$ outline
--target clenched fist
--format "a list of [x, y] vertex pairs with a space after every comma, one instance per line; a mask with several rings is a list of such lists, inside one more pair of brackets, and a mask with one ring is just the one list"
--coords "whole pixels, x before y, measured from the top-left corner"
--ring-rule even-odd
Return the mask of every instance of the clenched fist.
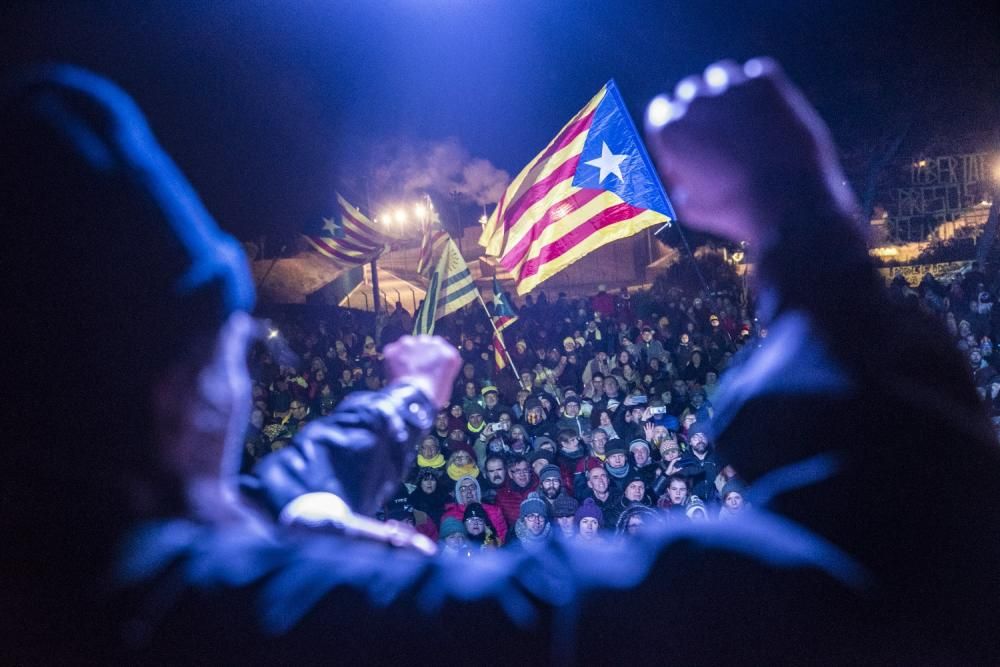
[[420, 335], [418, 336], [404, 336], [384, 348], [384, 356], [390, 382], [404, 382], [414, 386], [424, 392], [437, 408], [443, 407], [450, 399], [452, 388], [462, 363], [461, 358], [457, 350], [440, 336]]
[[801, 220], [814, 210], [826, 210], [845, 217], [853, 213], [857, 205], [844, 180], [828, 130], [798, 89], [789, 82], [777, 64], [769, 59], [755, 59], [741, 67], [727, 60], [708, 67], [703, 75], [686, 77], [676, 87], [673, 96], [661, 95], [652, 101], [646, 111], [646, 130], [649, 146], [681, 220], [693, 227], [736, 240], [765, 245], [783, 230], [775, 229], [775, 221]]

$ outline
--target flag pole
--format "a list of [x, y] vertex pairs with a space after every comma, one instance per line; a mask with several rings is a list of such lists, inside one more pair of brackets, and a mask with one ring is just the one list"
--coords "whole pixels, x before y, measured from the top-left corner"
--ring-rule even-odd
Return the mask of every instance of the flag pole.
[[[489, 311], [481, 295], [481, 293], [478, 289], [476, 290], [479, 303], [481, 304], [494, 331], [498, 336], [502, 337], [502, 333], [497, 329], [492, 315]], [[512, 371], [517, 379], [519, 384], [522, 388], [527, 390], [527, 388], [523, 385], [520, 374], [517, 370], [515, 365], [507, 349], [506, 344], [504, 344], [504, 352]]]
[[377, 256], [371, 259], [370, 266], [372, 282], [374, 313], [374, 331], [376, 344], [378, 343], [380, 335], [379, 324], [379, 319], [381, 303], [377, 264]]

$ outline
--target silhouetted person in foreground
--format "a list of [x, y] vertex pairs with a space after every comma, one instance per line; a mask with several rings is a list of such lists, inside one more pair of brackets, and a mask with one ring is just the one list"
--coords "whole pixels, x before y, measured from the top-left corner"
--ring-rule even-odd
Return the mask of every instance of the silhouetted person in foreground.
[[687, 662], [963, 662], [988, 660], [996, 649], [998, 518], [985, 510], [997, 495], [1000, 467], [991, 431], [960, 361], [934, 326], [889, 305], [867, 256], [825, 127], [772, 63], [752, 60], [743, 68], [723, 63], [649, 109], [650, 144], [683, 221], [751, 243], [771, 333], [763, 347], [727, 376], [715, 399], [718, 449], [759, 490], [754, 513], [737, 522], [649, 527], [626, 546], [553, 543], [549, 550], [496, 551], [460, 563], [425, 554], [426, 545], [402, 525], [381, 529], [365, 519], [412, 466], [417, 441], [450, 391], [461, 358], [441, 339], [404, 337], [384, 350], [392, 384], [382, 392], [353, 394], [330, 416], [312, 421], [287, 448], [262, 460], [242, 502], [234, 478], [249, 405], [244, 351], [253, 334], [253, 292], [241, 250], [213, 222], [124, 93], [98, 77], [67, 67], [28, 74], [4, 87], [0, 101], [0, 223], [14, 241], [3, 257], [14, 332], [7, 344], [17, 385], [8, 413], [22, 417], [55, 384], [66, 398], [88, 397], [85, 405], [48, 413], [45, 422], [17, 419], [10, 433], [4, 503], [4, 619], [15, 662], [322, 662], [432, 660], [455, 641], [475, 637], [477, 654], [520, 663], [623, 660]]

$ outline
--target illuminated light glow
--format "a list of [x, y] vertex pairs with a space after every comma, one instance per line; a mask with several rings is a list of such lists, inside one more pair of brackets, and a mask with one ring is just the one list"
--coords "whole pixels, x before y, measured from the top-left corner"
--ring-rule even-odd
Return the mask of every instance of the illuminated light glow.
[[280, 334], [279, 330], [275, 329], [271, 329], [268, 333], [268, 339], [273, 339], [277, 338]]
[[406, 222], [407, 218], [406, 210], [402, 209], [397, 209], [394, 215], [394, 219], [396, 222], [401, 224]]
[[425, 205], [421, 203], [417, 203], [414, 207], [414, 211], [415, 215], [419, 218], [424, 218], [427, 213], [427, 209]]
[[646, 115], [649, 126], [653, 128], [659, 128], [665, 125], [672, 119], [674, 112], [673, 106], [666, 95], [659, 95], [652, 100], [648, 106]]
[[386, 223], [390, 223], [392, 220], [392, 216], [390, 212], [386, 211], [387, 212], [383, 212], [379, 218], [380, 221]]
[[873, 248], [870, 253], [875, 256], [882, 257], [886, 257], [897, 256], [899, 252], [898, 248], [890, 246], [885, 247]]
[[1000, 161], [997, 161], [993, 167], [993, 176], [994, 180], [1000, 183]]
[[922, 168], [927, 166], [927, 160], [923, 159], [922, 159], [917, 162], [917, 167]]
[[488, 218], [486, 215], [482, 215], [479, 219], [479, 224], [484, 225], [488, 222]]
[[708, 85], [714, 89], [723, 89], [729, 84], [729, 73], [721, 66], [714, 65], [706, 69], [704, 78]]
[[680, 83], [677, 87], [675, 93], [677, 98], [682, 100], [689, 101], [693, 99], [697, 92], [697, 87], [693, 82], [688, 80]]
[[749, 78], [756, 78], [763, 74], [764, 69], [762, 60], [756, 59], [751, 59], [745, 63], [743, 69], [745, 75]]

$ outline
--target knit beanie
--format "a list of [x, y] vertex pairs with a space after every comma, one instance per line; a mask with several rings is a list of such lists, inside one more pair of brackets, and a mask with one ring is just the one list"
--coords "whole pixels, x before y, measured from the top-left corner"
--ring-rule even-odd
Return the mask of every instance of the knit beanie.
[[529, 457], [529, 463], [535, 463], [536, 461], [543, 460], [551, 462], [555, 458], [555, 454], [549, 451], [544, 449], [540, 449], [531, 453]]
[[554, 517], [574, 517], [576, 512], [579, 507], [579, 503], [571, 496], [564, 494], [560, 494], [552, 503]]
[[720, 497], [724, 502], [728, 495], [735, 492], [745, 496], [746, 494], [746, 485], [740, 480], [734, 478], [725, 483], [721, 490]]
[[548, 517], [548, 506], [544, 500], [534, 494], [530, 494], [521, 504], [519, 517], [522, 519], [530, 514], [537, 513], [544, 517]]
[[561, 471], [559, 467], [550, 463], [542, 468], [539, 474], [539, 478], [540, 482], [550, 478], [561, 479]]
[[650, 450], [650, 446], [648, 442], [644, 439], [640, 438], [636, 438], [631, 441], [629, 447], [629, 453], [634, 452], [634, 450], [640, 447], [645, 447], [648, 453]]
[[596, 519], [599, 525], [603, 525], [604, 521], [603, 513], [601, 509], [596, 503], [593, 498], [586, 498], [576, 511], [574, 515], [575, 522], [578, 526], [582, 518], [588, 517]]
[[455, 517], [450, 516], [444, 518], [442, 521], [439, 533], [439, 539], [442, 541], [451, 534], [464, 534], [465, 532], [464, 526], [462, 521]]

